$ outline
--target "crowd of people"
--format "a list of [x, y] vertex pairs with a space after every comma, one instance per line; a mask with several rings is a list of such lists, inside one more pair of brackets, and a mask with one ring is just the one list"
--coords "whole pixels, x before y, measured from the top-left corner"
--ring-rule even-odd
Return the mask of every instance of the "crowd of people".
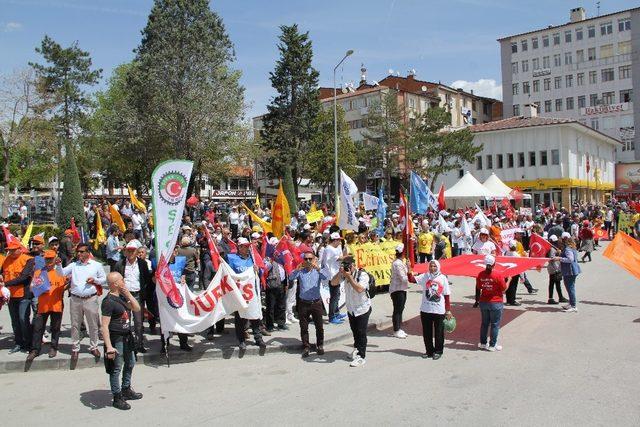
[[[302, 204], [282, 238], [264, 232], [258, 220], [270, 221], [270, 207], [256, 205], [251, 212], [246, 205], [219, 205], [198, 200], [188, 204], [170, 266], [175, 278], [194, 292], [204, 292], [216, 273], [206, 234], [210, 234], [220, 255], [236, 273], [255, 267], [251, 246], [265, 254], [262, 285], [256, 284], [263, 303], [263, 320], [247, 320], [234, 313], [235, 334], [240, 350], [246, 349], [250, 331], [257, 346], [267, 347], [263, 338], [299, 322], [302, 357], [310, 356], [309, 322], [314, 322], [316, 337], [315, 350], [318, 355], [324, 354], [325, 314], [329, 325], [339, 325], [348, 320], [355, 343], [349, 366], [360, 367], [366, 363], [367, 328], [376, 288], [372, 275], [355, 262], [351, 245], [395, 241], [395, 260], [389, 265], [390, 275], [389, 293], [393, 307], [393, 336], [404, 340], [403, 317], [409, 287], [415, 284], [422, 292], [420, 311], [426, 358], [438, 359], [443, 356], [445, 325], [452, 320], [450, 279], [440, 270], [443, 260], [470, 253], [483, 256], [485, 268], [476, 278], [476, 303], [481, 312], [479, 347], [491, 351], [501, 350], [498, 340], [503, 304], [516, 305], [517, 286], [522, 282], [530, 294], [538, 292], [525, 273], [506, 278], [493, 269], [498, 256], [528, 257], [532, 235], [536, 234], [551, 243], [548, 253], [548, 304], [566, 303], [565, 312], [578, 312], [575, 283], [580, 270], [579, 262], [590, 262], [602, 236], [597, 230], [604, 230], [608, 239], [616, 233], [620, 212], [634, 216], [632, 235], [640, 238], [640, 214], [625, 202], [612, 200], [605, 205], [578, 204], [556, 211], [536, 205], [530, 215], [522, 215], [513, 209], [493, 206], [485, 210], [468, 209], [432, 211], [409, 217], [415, 234], [407, 236], [407, 222], [394, 212], [380, 226], [374, 213], [360, 210], [358, 231], [341, 231], [325, 206]], [[148, 352], [145, 336], [159, 334], [159, 313], [155, 289], [152, 217], [126, 200], [85, 204], [88, 239], [69, 227], [62, 236], [33, 236], [27, 249], [5, 231], [0, 237], [2, 247], [0, 288], [10, 314], [15, 343], [9, 353], [25, 352], [29, 363], [40, 355], [43, 342], [49, 342], [49, 358], [57, 355], [63, 309], [69, 310], [71, 322], [71, 368], [77, 363], [83, 328], [88, 331], [90, 352], [98, 361], [102, 355], [98, 346], [101, 339], [116, 408], [129, 409], [128, 401], [143, 397], [130, 387], [135, 354]], [[288, 239], [297, 249], [298, 259], [288, 272], [277, 248], [281, 239]], [[225, 331], [225, 319], [203, 332], [208, 340]], [[180, 350], [192, 351], [188, 334], [179, 334]], [[322, 220], [308, 224], [307, 213], [324, 209]], [[48, 288], [44, 293], [35, 293], [43, 274], [47, 276]], [[328, 310], [321, 299], [321, 286], [329, 285]], [[412, 268], [417, 263], [428, 263], [426, 273], [416, 274]], [[95, 242], [101, 227], [109, 234], [105, 242]], [[504, 239], [504, 230], [510, 230], [509, 239]], [[344, 308], [339, 304], [343, 292]]]

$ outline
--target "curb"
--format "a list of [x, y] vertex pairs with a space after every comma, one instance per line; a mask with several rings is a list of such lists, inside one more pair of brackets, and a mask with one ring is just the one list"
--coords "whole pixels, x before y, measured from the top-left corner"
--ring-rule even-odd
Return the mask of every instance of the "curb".
[[[281, 343], [274, 345], [280, 337], [274, 337], [264, 351], [254, 345], [249, 345], [246, 351], [240, 352], [236, 345], [227, 345], [223, 347], [211, 348], [206, 348], [206, 345], [199, 344], [195, 346], [192, 352], [179, 351], [176, 345], [169, 345], [169, 365], [219, 359], [242, 358], [248, 356], [262, 356], [266, 354], [282, 353], [301, 354], [301, 343], [298, 336], [295, 343]], [[70, 370], [70, 358], [48, 359], [45, 353], [33, 361], [28, 371], [65, 370]], [[158, 367], [168, 364], [164, 354], [151, 351], [145, 354], [139, 354], [136, 364]], [[0, 362], [0, 374], [19, 372], [25, 372], [26, 365], [24, 360]], [[94, 358], [88, 355], [79, 358], [75, 369], [98, 368], [104, 369], [104, 364], [102, 358], [96, 362]], [[368, 330], [380, 330], [388, 328], [392, 323], [389, 317], [371, 320], [368, 325]], [[343, 332], [325, 339], [325, 345], [342, 341], [352, 336], [351, 331], [348, 329]], [[288, 342], [292, 338], [284, 337]]]

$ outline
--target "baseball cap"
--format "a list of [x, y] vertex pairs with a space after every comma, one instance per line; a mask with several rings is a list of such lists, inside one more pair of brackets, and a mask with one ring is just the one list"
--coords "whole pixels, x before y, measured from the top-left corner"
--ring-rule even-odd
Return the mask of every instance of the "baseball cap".
[[44, 239], [42, 235], [35, 235], [31, 240], [36, 243], [43, 244], [44, 244]]
[[256, 232], [255, 232], [251, 234], [251, 238], [254, 239], [259, 239], [261, 237], [260, 233]]
[[312, 227], [308, 224], [305, 224], [303, 227], [304, 230], [310, 230], [311, 228]]
[[399, 253], [402, 253], [404, 250], [404, 244], [401, 243], [399, 244], [395, 247], [395, 251]]
[[570, 233], [566, 232], [563, 232], [561, 236], [562, 239], [568, 238], [572, 238], [571, 237]]
[[[141, 246], [140, 242], [134, 239], [133, 239], [126, 244], [125, 249], [132, 249], [136, 250]], [[184, 239], [183, 240], [184, 242]]]
[[553, 234], [549, 236], [549, 240], [553, 242], [557, 242], [558, 241], [558, 237], [554, 234]]
[[48, 241], [49, 244], [55, 241], [59, 241], [59, 239], [55, 236], [53, 236], [49, 238]]
[[57, 255], [56, 251], [52, 250], [45, 250], [43, 254], [44, 258], [55, 258]]
[[182, 230], [192, 230], [192, 228], [190, 226], [186, 225], [185, 224], [182, 228]]
[[484, 259], [485, 265], [494, 265], [495, 263], [495, 257], [491, 255], [486, 255]]
[[479, 232], [481, 234], [485, 234], [489, 235], [489, 231], [485, 228], [481, 228]]
[[243, 237], [239, 237], [237, 242], [238, 246], [242, 246], [251, 244], [250, 243], [249, 240]]
[[341, 237], [339, 233], [338, 232], [334, 232], [330, 234], [330, 240], [341, 240]]

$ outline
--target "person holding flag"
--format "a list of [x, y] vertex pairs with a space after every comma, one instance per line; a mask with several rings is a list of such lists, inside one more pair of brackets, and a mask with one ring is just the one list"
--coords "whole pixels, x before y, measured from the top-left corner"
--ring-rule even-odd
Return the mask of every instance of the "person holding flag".
[[[555, 235], [550, 235], [549, 238], [550, 246], [546, 255], [550, 260], [547, 265], [547, 270], [549, 275], [548, 298], [547, 304], [554, 305], [568, 302], [562, 294], [561, 284], [562, 280], [562, 274], [560, 261], [555, 258], [562, 252], [555, 246], [559, 238]], [[554, 286], [556, 288], [559, 300], [556, 302], [553, 297], [554, 291]]]

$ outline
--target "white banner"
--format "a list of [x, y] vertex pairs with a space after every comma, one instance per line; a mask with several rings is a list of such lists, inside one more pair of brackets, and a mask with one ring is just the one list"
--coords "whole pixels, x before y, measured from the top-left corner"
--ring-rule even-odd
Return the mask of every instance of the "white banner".
[[341, 169], [340, 190], [340, 206], [338, 226], [344, 230], [352, 230], [357, 231], [359, 227], [359, 223], [356, 214], [357, 209], [354, 202], [354, 198], [358, 191], [357, 187], [353, 180], [345, 173]]
[[373, 210], [377, 210], [379, 201], [378, 197], [373, 196], [367, 193], [363, 193], [363, 199], [364, 209], [368, 211]]

